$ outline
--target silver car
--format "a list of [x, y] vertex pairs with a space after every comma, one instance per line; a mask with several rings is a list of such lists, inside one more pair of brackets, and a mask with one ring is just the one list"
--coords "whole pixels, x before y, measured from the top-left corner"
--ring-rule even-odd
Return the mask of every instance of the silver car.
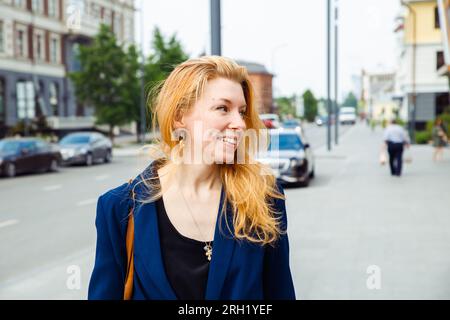
[[89, 166], [100, 160], [101, 161], [107, 163], [111, 161], [112, 157], [112, 144], [109, 138], [105, 137], [104, 135], [97, 132], [76, 132], [66, 135], [59, 143], [60, 150], [62, 157], [62, 164], [68, 165], [73, 164], [84, 164]]
[[314, 156], [311, 148], [304, 135], [299, 130], [291, 129], [276, 129], [274, 130], [269, 130], [270, 136], [270, 142], [268, 150], [259, 153], [256, 159], [260, 162], [269, 165], [277, 179], [282, 185], [304, 186], [308, 186], [311, 178], [314, 178], [315, 170]]

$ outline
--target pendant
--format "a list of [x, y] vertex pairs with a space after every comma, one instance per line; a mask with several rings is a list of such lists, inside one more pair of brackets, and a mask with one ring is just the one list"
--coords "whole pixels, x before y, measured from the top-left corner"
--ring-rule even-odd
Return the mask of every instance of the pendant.
[[212, 248], [210, 244], [206, 244], [204, 248], [205, 252], [205, 254], [207, 257], [208, 261], [211, 261], [212, 255]]

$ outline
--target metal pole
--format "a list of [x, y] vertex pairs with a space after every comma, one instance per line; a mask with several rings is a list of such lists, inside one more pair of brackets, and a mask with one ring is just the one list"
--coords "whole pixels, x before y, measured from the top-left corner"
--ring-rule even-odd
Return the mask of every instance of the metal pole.
[[220, 7], [221, 9], [221, 4], [220, 0], [210, 0], [211, 17], [211, 55], [221, 55], [221, 12]]
[[330, 65], [331, 65], [330, 60], [330, 0], [327, 0], [327, 111], [328, 115], [327, 124], [327, 150], [330, 151], [331, 149], [331, 109], [330, 88], [330, 80], [331, 76], [330, 71], [331, 70]]
[[402, 0], [401, 4], [407, 8], [410, 13], [412, 17], [413, 22], [413, 30], [412, 35], [413, 39], [412, 50], [412, 85], [411, 104], [408, 103], [409, 123], [408, 127], [410, 136], [412, 142], [415, 142], [415, 133], [416, 111], [416, 51], [417, 43], [416, 39], [417, 31], [417, 17], [415, 11], [411, 5]]
[[140, 82], [140, 120], [140, 128], [139, 143], [145, 143], [146, 120], [145, 109], [145, 94], [144, 75], [145, 77], [144, 70], [145, 57], [144, 54], [144, 31], [143, 24], [144, 26], [143, 19], [143, 0], [141, 0], [141, 7], [140, 24], [141, 56], [140, 71], [141, 75]]
[[334, 84], [335, 84], [334, 88], [335, 106], [334, 111], [335, 109], [335, 144], [338, 145], [339, 129], [339, 114], [338, 93], [338, 0], [336, 0], [335, 3], [335, 20], [334, 22], [335, 28], [335, 80]]

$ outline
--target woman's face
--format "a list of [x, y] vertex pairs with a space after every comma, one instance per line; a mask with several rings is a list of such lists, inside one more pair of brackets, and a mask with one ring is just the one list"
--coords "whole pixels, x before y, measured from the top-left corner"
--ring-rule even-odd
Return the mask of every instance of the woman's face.
[[246, 103], [241, 84], [225, 78], [217, 78], [207, 82], [202, 95], [187, 114], [183, 115], [181, 121], [175, 121], [175, 128], [183, 128], [187, 134], [185, 145], [186, 152], [185, 153], [184, 161], [195, 164], [205, 163], [209, 164], [216, 163], [233, 163], [235, 153], [239, 142], [246, 127], [244, 119], [246, 108]]

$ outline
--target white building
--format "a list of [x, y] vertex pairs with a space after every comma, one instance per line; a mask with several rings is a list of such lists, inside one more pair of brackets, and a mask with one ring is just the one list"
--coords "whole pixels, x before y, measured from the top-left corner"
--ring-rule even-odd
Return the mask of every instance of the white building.
[[[397, 22], [396, 34], [398, 46], [398, 67], [396, 74], [395, 97], [400, 100], [401, 110], [400, 114], [404, 119], [415, 120], [415, 128], [419, 130], [423, 129], [427, 121], [435, 119], [436, 115], [442, 113], [445, 107], [449, 105], [449, 85], [447, 79], [439, 75], [438, 70], [444, 63], [442, 36], [440, 27], [437, 0], [411, 0], [406, 2], [410, 7], [403, 6]], [[414, 104], [414, 91], [417, 97]]]

